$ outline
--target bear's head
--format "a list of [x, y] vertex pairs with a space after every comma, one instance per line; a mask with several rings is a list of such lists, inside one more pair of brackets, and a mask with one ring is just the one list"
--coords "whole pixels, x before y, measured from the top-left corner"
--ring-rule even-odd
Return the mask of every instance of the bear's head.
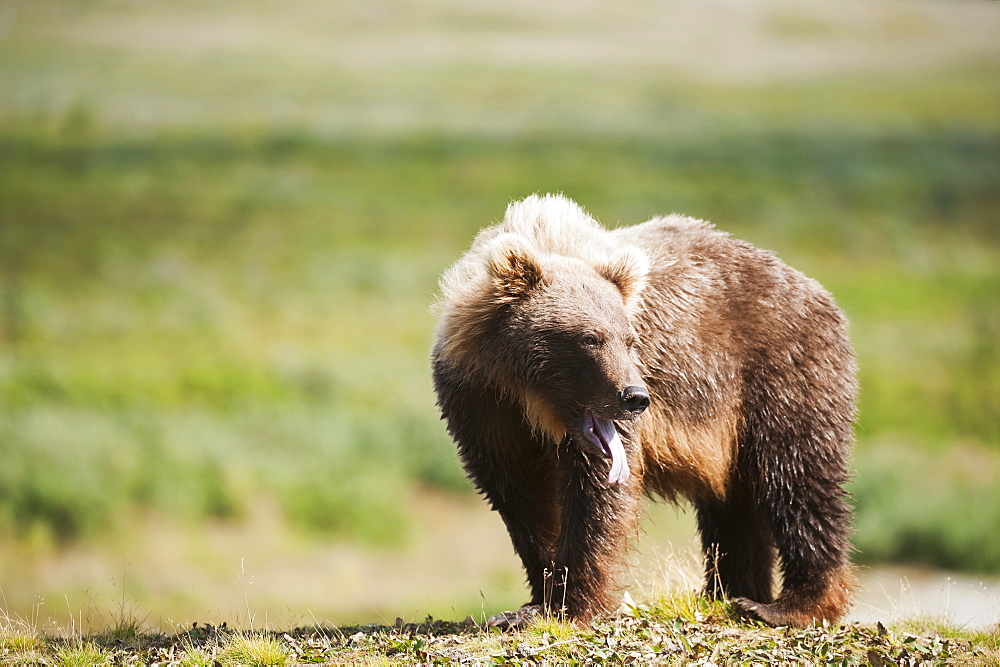
[[583, 240], [588, 252], [575, 256], [539, 248], [537, 239], [521, 233], [498, 230], [474, 246], [476, 271], [458, 264], [449, 277], [451, 291], [465, 294], [446, 302], [438, 338], [441, 349], [460, 365], [473, 370], [503, 392], [521, 401], [527, 421], [538, 431], [558, 442], [567, 437], [582, 447], [595, 449], [611, 460], [607, 483], [622, 484], [629, 478], [629, 466], [617, 424], [637, 417], [649, 404], [649, 395], [640, 372], [636, 333], [630, 320], [641, 299], [649, 262], [640, 250], [615, 245], [595, 236]]

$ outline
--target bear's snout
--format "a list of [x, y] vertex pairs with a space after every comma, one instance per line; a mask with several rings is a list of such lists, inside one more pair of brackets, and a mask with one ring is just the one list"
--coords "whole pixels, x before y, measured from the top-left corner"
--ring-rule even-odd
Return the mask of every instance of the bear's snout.
[[620, 407], [634, 416], [641, 414], [650, 405], [650, 397], [646, 388], [640, 386], [630, 385], [619, 392], [618, 399]]

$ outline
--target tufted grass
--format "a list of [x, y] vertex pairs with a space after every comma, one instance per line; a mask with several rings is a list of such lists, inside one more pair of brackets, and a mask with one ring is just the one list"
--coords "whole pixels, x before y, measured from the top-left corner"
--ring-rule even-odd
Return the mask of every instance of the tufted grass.
[[286, 664], [290, 658], [289, 652], [285, 645], [277, 639], [258, 633], [237, 633], [231, 637], [215, 658], [223, 664], [261, 666]]

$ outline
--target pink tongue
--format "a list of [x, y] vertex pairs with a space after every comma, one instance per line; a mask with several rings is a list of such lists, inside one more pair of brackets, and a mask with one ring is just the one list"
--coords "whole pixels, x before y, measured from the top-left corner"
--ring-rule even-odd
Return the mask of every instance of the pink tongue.
[[599, 418], [592, 412], [588, 410], [586, 415], [584, 433], [587, 438], [601, 449], [603, 453], [611, 458], [611, 465], [607, 481], [609, 485], [623, 484], [628, 480], [630, 473], [622, 441], [613, 421]]

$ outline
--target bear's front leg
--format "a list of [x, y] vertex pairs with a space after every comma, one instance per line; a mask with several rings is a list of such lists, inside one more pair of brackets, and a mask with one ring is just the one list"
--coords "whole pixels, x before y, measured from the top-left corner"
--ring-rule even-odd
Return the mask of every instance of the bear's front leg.
[[488, 625], [509, 629], [524, 626], [541, 611], [545, 597], [546, 569], [551, 562], [559, 523], [559, 506], [552, 462], [546, 461], [544, 457], [529, 456], [522, 450], [519, 456], [510, 459], [506, 455], [519, 450], [519, 443], [512, 441], [505, 446], [487, 450], [483, 448], [475, 449], [477, 456], [463, 455], [467, 470], [494, 510], [498, 512], [506, 527], [515, 551], [522, 562], [532, 598], [519, 610], [503, 612], [489, 619]]
[[587, 622], [597, 615], [614, 609], [615, 578], [622, 563], [629, 540], [636, 535], [640, 504], [640, 479], [636, 474], [625, 484], [608, 485], [607, 460], [596, 453], [582, 450], [575, 444], [567, 441], [560, 447], [559, 461], [564, 470], [561, 525], [554, 561], [549, 569], [544, 604], [546, 611], [581, 622]]

